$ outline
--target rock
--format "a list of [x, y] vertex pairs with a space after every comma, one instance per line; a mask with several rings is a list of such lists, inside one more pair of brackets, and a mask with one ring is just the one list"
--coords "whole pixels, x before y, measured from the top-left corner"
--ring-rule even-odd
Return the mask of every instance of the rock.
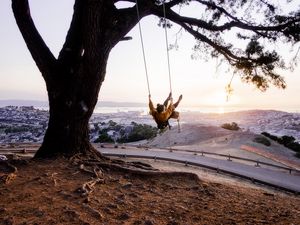
[[0, 210], [0, 214], [8, 212], [7, 211], [7, 209], [3, 207], [3, 209], [1, 206]]
[[155, 225], [153, 224], [155, 223], [150, 220], [145, 220], [144, 225]]
[[8, 218], [7, 218], [2, 221], [2, 224], [5, 225], [11, 225], [15, 224], [14, 218], [12, 217]]
[[117, 209], [118, 207], [118, 205], [110, 203], [105, 206], [112, 209]]
[[122, 188], [127, 189], [131, 188], [132, 187], [132, 183], [126, 183], [128, 184], [124, 184], [122, 187]]
[[123, 213], [117, 217], [119, 218], [117, 219], [122, 220], [126, 220], [130, 218], [129, 214], [127, 213]]
[[128, 196], [135, 198], [140, 197], [135, 193], [130, 193]]

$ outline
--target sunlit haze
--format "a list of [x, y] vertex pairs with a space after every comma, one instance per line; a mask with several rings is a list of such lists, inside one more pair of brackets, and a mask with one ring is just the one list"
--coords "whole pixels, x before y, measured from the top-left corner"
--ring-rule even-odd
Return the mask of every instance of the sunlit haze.
[[[214, 59], [206, 61], [199, 59], [195, 60], [191, 59], [194, 38], [182, 31], [182, 35], [178, 41], [179, 48], [170, 50], [170, 58], [172, 85], [174, 99], [183, 94], [182, 108], [188, 108], [195, 107], [199, 109], [214, 108], [216, 112], [222, 113], [234, 109], [275, 109], [289, 111], [300, 111], [299, 99], [300, 87], [300, 70], [299, 65], [293, 72], [283, 71], [287, 84], [285, 91], [272, 87], [264, 93], [256, 89], [253, 85], [242, 83], [238, 76], [234, 76], [232, 83], [233, 91], [232, 95], [226, 97], [225, 88], [232, 76], [232, 72], [218, 66], [220, 62]], [[35, 64], [17, 27], [11, 8], [11, 1], [0, 1], [0, 25], [1, 29], [0, 44], [1, 51], [0, 58], [0, 100], [6, 99], [47, 100], [45, 84]], [[138, 25], [128, 35], [134, 38], [129, 41], [121, 41], [112, 51], [109, 58], [106, 77], [99, 94], [99, 101], [111, 101], [148, 103], [148, 93], [141, 46], [139, 36]], [[151, 93], [154, 102], [163, 101], [170, 91], [164, 30], [157, 26], [159, 18], [148, 17], [141, 20]], [[73, 1], [63, 1], [55, 0], [49, 1], [31, 0], [30, 3], [32, 16], [40, 33], [55, 56], [57, 56], [63, 44], [71, 18], [73, 10]], [[173, 29], [168, 30], [169, 43], [173, 44], [178, 30], [174, 25]], [[283, 54], [289, 54], [288, 48]]]

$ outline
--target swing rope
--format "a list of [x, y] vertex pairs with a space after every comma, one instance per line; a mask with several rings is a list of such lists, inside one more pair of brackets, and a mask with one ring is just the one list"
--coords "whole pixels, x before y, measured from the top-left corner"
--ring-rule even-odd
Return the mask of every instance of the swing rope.
[[[144, 65], [145, 72], [148, 90], [148, 94], [151, 95], [150, 89], [150, 85], [148, 72], [146, 58], [145, 50], [144, 45], [142, 30], [140, 20], [140, 15], [139, 11], [138, 0], [135, 0], [136, 6], [137, 15], [138, 19], [138, 24], [140, 37], [141, 47], [142, 45], [142, 50]], [[163, 8], [164, 20], [165, 39], [167, 56], [168, 71], [169, 79], [169, 84], [170, 92], [172, 95], [172, 86], [171, 71], [169, 55], [169, 50], [168, 45], [169, 47], [168, 41], [167, 24], [166, 15], [165, 0], [163, 0], [162, 4]]]
[[235, 74], [233, 72], [233, 74], [229, 83], [225, 88], [226, 93], [226, 95], [227, 93], [226, 98], [227, 103], [229, 101], [229, 97], [232, 95], [233, 89], [231, 86], [231, 84]]
[[[165, 39], [166, 46], [167, 58], [168, 68], [169, 78], [169, 82], [170, 92], [172, 96], [172, 87], [171, 72], [169, 52], [168, 36], [167, 29], [167, 24], [166, 15], [165, 0], [163, 0], [162, 4], [163, 6], [164, 21]], [[178, 123], [178, 133], [182, 132], [181, 131], [180, 125], [180, 121], [178, 117], [177, 121]]]
[[168, 40], [167, 26], [166, 13], [165, 4], [165, 0], [163, 0], [163, 5], [162, 3], [163, 7], [164, 21], [165, 25], [164, 23], [165, 33], [165, 41], [166, 45], [167, 59], [168, 66], [169, 82], [170, 92], [172, 95], [172, 87], [171, 72], [169, 56], [169, 50], [168, 45], [169, 47]]
[[144, 46], [143, 39], [142, 31], [140, 23], [140, 17], [138, 3], [137, 1], [139, 0], [135, 0], [136, 4], [136, 8], [138, 20], [138, 25], [139, 29], [140, 39], [142, 47], [142, 51], [143, 55], [144, 66], [146, 78], [148, 90], [148, 94], [149, 96], [151, 95], [150, 90], [149, 78], [148, 74], [147, 65], [146, 59]]

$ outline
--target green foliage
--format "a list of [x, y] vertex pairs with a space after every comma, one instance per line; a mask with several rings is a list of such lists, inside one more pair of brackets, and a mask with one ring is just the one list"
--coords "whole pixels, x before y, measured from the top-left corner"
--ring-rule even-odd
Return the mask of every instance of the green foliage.
[[106, 133], [101, 133], [97, 139], [96, 138], [95, 143], [100, 143], [98, 142], [107, 143], [112, 143], [115, 141]]
[[267, 132], [262, 132], [261, 134], [277, 142], [279, 141], [278, 137], [270, 134]]
[[[138, 124], [132, 121], [130, 126], [128, 126], [120, 125], [115, 122], [111, 120], [106, 124], [101, 124], [105, 127], [99, 130], [99, 136], [95, 141], [96, 143], [101, 142], [106, 142], [111, 143], [116, 141], [117, 142], [122, 143], [133, 142], [148, 139], [154, 138], [156, 136], [157, 132], [157, 128], [146, 124]], [[107, 132], [112, 131], [114, 132], [114, 137], [110, 136]]]
[[252, 140], [255, 142], [262, 144], [266, 146], [271, 146], [271, 142], [266, 138], [262, 136], [257, 136], [259, 137], [256, 137]]
[[240, 128], [237, 123], [233, 122], [231, 124], [229, 123], [225, 123], [220, 126], [225, 129], [232, 130], [236, 131], [240, 129]]
[[119, 139], [118, 142], [124, 143], [129, 142], [133, 142], [148, 139], [154, 138], [156, 136], [157, 132], [157, 128], [151, 126], [146, 124], [138, 124], [134, 122], [132, 122], [133, 127], [130, 133], [126, 136], [127, 135], [121, 136], [123, 137]]
[[278, 137], [274, 135], [272, 135], [267, 132], [262, 132], [261, 134], [277, 142], [282, 145], [283, 145], [288, 148], [298, 153], [296, 155], [298, 158], [300, 155], [300, 144], [297, 142], [295, 142], [295, 138], [292, 136], [287, 136], [285, 135], [281, 137]]
[[25, 132], [33, 130], [29, 127], [27, 126], [21, 126], [19, 127], [7, 127], [4, 131], [6, 134], [11, 133]]

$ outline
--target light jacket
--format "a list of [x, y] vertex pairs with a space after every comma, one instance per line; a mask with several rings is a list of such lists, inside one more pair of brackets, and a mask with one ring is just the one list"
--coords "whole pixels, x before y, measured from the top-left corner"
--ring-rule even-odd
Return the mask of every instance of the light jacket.
[[157, 124], [159, 124], [165, 122], [169, 119], [173, 112], [175, 108], [174, 107], [172, 103], [172, 101], [166, 110], [160, 113], [158, 113], [156, 109], [153, 105], [153, 103], [149, 97], [149, 103], [150, 115], [152, 115]]

